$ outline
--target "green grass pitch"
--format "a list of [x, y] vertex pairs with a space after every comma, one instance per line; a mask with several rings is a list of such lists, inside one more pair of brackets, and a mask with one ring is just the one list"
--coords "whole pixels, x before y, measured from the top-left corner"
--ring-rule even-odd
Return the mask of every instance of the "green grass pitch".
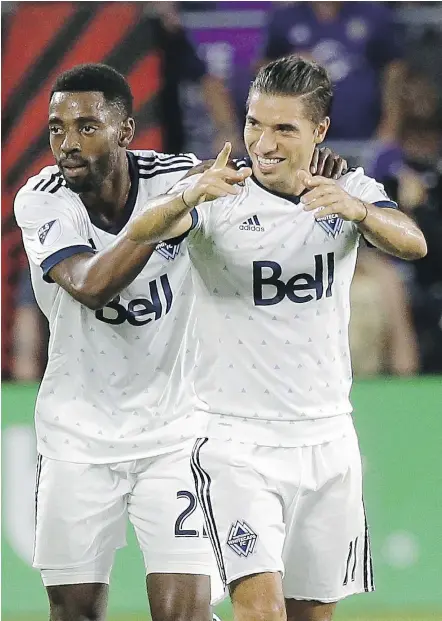
[[[343, 615], [338, 613], [335, 616], [335, 621], [442, 621], [442, 612], [438, 613], [421, 613], [416, 612], [412, 614], [404, 613], [390, 613], [383, 615], [374, 614], [368, 616], [366, 615], [348, 614]], [[139, 613], [124, 613], [119, 615], [113, 614], [109, 616], [108, 621], [150, 621], [150, 617], [145, 613], [141, 612]], [[47, 621], [47, 615], [28, 615], [24, 616], [6, 616], [2, 615], [2, 621]], [[232, 616], [224, 614], [221, 621], [232, 621]]]

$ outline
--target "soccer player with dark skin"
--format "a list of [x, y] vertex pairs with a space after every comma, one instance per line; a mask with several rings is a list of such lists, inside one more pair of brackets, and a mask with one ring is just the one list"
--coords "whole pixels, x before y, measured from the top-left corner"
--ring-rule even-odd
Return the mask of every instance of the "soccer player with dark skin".
[[[52, 153], [68, 188], [77, 194], [90, 214], [105, 227], [120, 223], [131, 185], [126, 152], [134, 136], [135, 125], [130, 104], [125, 106], [130, 90], [126, 82], [127, 90], [105, 93], [92, 89], [77, 92], [53, 91], [49, 106], [49, 130]], [[146, 244], [133, 241], [123, 232], [109, 245], [95, 253], [79, 253], [62, 260], [50, 270], [50, 278], [81, 304], [92, 310], [100, 309], [113, 299], [140, 274], [156, 247], [156, 243]], [[156, 621], [207, 621], [211, 618], [210, 607], [210, 579], [208, 575], [150, 573], [146, 579], [152, 618]], [[101, 583], [85, 583], [47, 586], [51, 621], [66, 621], [105, 620], [109, 585]], [[346, 167], [346, 162], [329, 150], [315, 150], [311, 165], [311, 173], [338, 178]], [[229, 179], [231, 183], [241, 182], [245, 174], [231, 167]], [[206, 170], [214, 162], [207, 162], [191, 170], [192, 174]]]

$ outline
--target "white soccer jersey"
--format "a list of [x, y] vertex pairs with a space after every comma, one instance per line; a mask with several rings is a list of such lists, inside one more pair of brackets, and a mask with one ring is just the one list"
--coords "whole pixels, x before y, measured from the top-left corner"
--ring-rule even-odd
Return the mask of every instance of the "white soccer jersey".
[[[199, 352], [196, 387], [200, 410], [211, 413], [208, 435], [227, 440], [234, 438], [271, 446], [293, 446], [329, 440], [342, 434], [351, 424], [349, 395], [352, 379], [348, 334], [350, 310], [349, 291], [354, 271], [360, 234], [355, 224], [332, 216], [319, 223], [299, 202], [299, 197], [288, 198], [268, 191], [251, 177], [246, 180], [240, 194], [201, 205], [194, 216], [197, 221], [188, 239], [196, 299], [196, 332], [199, 342]], [[342, 177], [338, 182], [351, 195], [380, 206], [396, 206], [386, 195], [382, 187], [358, 168]], [[190, 182], [185, 180], [176, 186], [182, 188]]]
[[36, 401], [37, 450], [46, 457], [73, 462], [104, 463], [138, 459], [170, 450], [198, 433], [198, 416], [189, 417], [187, 377], [193, 358], [188, 356], [188, 367], [184, 367], [183, 354], [192, 344], [186, 344], [184, 334], [192, 303], [189, 260], [185, 242], [180, 245], [160, 244], [138, 277], [103, 309], [95, 312], [82, 305], [56, 284], [51, 282], [47, 272], [61, 260], [77, 253], [98, 251], [110, 244], [131, 219], [142, 211], [147, 201], [166, 192], [198, 161], [193, 155], [170, 156], [149, 151], [128, 152], [131, 178], [131, 190], [120, 225], [106, 232], [93, 221], [79, 197], [67, 188], [56, 166], [45, 168], [19, 191], [15, 200], [15, 215], [22, 232], [37, 302], [49, 321], [50, 335], [48, 363]]

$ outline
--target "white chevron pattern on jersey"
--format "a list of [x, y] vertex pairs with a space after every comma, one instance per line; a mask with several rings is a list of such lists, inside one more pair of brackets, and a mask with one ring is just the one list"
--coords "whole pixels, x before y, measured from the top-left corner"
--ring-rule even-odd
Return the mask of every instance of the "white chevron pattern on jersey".
[[[351, 410], [349, 395], [352, 379], [348, 334], [350, 310], [349, 292], [355, 265], [360, 234], [355, 224], [333, 217], [317, 223], [312, 212], [304, 211], [299, 197], [289, 197], [270, 192], [252, 177], [246, 180], [239, 195], [221, 198], [197, 208], [197, 223], [189, 237], [189, 250], [193, 269], [197, 310], [196, 333], [200, 341], [196, 385], [201, 411], [210, 412], [208, 436], [227, 441], [236, 439], [267, 446], [297, 446], [319, 443], [342, 435], [343, 429], [347, 429]], [[338, 182], [350, 194], [382, 206], [394, 207], [395, 203], [386, 200], [383, 188], [359, 168], [343, 176]], [[182, 189], [192, 181], [183, 180], [175, 190]]]
[[[18, 193], [15, 202], [15, 212], [30, 264], [33, 285], [38, 303], [50, 324], [49, 360], [40, 388], [36, 406], [37, 449], [40, 454], [55, 459], [75, 462], [104, 463], [137, 459], [170, 450], [198, 434], [199, 418], [191, 414], [189, 378], [193, 365], [193, 340], [184, 338], [185, 327], [191, 313], [192, 297], [189, 259], [185, 240], [181, 245], [161, 244], [141, 273], [120, 295], [101, 310], [93, 312], [72, 299], [68, 293], [50, 282], [50, 269], [62, 259], [77, 253], [99, 251], [112, 243], [119, 231], [104, 230], [92, 221], [80, 198], [66, 187], [57, 167], [52, 165], [30, 179]], [[191, 154], [174, 155], [160, 154], [153, 151], [135, 151], [128, 154], [132, 182], [130, 197], [125, 209], [126, 222], [138, 215], [149, 200], [165, 193], [199, 160]]]

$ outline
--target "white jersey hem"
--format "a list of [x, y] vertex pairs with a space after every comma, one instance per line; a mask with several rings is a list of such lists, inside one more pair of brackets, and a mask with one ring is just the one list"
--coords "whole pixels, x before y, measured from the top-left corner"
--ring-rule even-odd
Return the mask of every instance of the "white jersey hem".
[[375, 587], [366, 591], [365, 588], [358, 588], [350, 592], [331, 598], [325, 598], [318, 596], [311, 596], [289, 595], [284, 593], [285, 599], [290, 599], [302, 601], [317, 601], [321, 603], [335, 603], [343, 600], [349, 597], [354, 595], [370, 593], [375, 591]]
[[350, 413], [346, 413], [327, 418], [286, 421], [280, 421], [238, 417], [215, 414], [210, 414], [206, 432], [208, 438], [226, 441], [233, 441], [245, 444], [254, 444], [259, 446], [282, 447], [297, 447], [318, 445], [338, 439], [354, 431], [353, 419]]
[[163, 445], [162, 447], [146, 449], [134, 450], [129, 456], [127, 452], [120, 454], [116, 454], [111, 457], [108, 455], [103, 455], [103, 457], [87, 457], [81, 458], [77, 452], [70, 454], [64, 454], [62, 457], [60, 454], [45, 450], [45, 443], [37, 443], [37, 453], [46, 458], [56, 461], [75, 463], [80, 464], [103, 465], [128, 462], [148, 458], [155, 457], [179, 451], [186, 447], [194, 439], [194, 435], [181, 440], [176, 444]]

